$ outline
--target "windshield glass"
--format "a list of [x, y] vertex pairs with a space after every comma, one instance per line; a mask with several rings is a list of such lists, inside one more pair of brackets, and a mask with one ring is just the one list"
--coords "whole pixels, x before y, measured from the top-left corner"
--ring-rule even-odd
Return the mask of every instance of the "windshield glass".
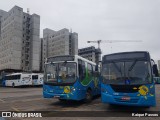
[[65, 62], [61, 63], [55, 63], [47, 64], [46, 67], [45, 78], [47, 79], [44, 79], [48, 82], [57, 83], [71, 83], [75, 82], [76, 78], [76, 63], [72, 63]]
[[152, 82], [151, 75], [151, 71], [149, 62], [145, 61], [140, 61], [134, 60], [136, 61], [115, 62], [111, 62], [103, 65], [102, 72], [103, 79], [103, 83], [110, 84], [140, 84], [144, 84], [151, 83]]
[[57, 65], [55, 64], [47, 64], [46, 67], [45, 77], [46, 79], [45, 80], [49, 82], [51, 82], [49, 81], [56, 82], [57, 81], [56, 76], [57, 72], [56, 68], [57, 70]]

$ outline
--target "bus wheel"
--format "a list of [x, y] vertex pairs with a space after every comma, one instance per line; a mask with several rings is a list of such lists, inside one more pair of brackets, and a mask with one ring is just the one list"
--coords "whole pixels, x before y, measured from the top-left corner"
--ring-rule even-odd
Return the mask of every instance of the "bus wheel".
[[92, 101], [92, 92], [89, 88], [86, 93], [85, 103], [86, 102], [88, 103]]
[[143, 108], [148, 109], [150, 108], [150, 106], [146, 106]]
[[14, 88], [15, 87], [15, 83], [12, 83], [12, 87]]

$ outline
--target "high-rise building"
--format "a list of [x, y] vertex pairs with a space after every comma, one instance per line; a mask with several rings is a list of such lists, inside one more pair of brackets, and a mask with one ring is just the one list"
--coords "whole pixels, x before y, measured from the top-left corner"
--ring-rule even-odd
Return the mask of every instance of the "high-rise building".
[[78, 50], [78, 54], [83, 57], [98, 64], [99, 64], [99, 63], [101, 60], [101, 50], [99, 49], [97, 49], [93, 46], [84, 48]]
[[5, 70], [10, 69], [24, 71], [39, 71], [40, 67], [40, 42], [41, 42], [39, 37], [40, 31], [40, 16], [36, 14], [34, 14], [30, 15], [29, 12], [25, 13], [22, 8], [18, 7], [19, 6], [14, 6], [12, 9], [7, 12], [0, 10], [0, 37], [1, 35], [0, 42], [0, 70]]
[[0, 40], [1, 38], [1, 22], [2, 16], [8, 15], [6, 14], [8, 13], [2, 10], [0, 10]]
[[160, 72], [160, 60], [158, 60], [158, 68]]
[[42, 67], [43, 65], [42, 72], [44, 69], [44, 65], [46, 58], [60, 55], [77, 55], [78, 53], [78, 34], [74, 32], [69, 32], [69, 30], [65, 28], [58, 31], [55, 31], [47, 28], [43, 30], [43, 41], [42, 39], [43, 44], [42, 53], [43, 51], [42, 56]]

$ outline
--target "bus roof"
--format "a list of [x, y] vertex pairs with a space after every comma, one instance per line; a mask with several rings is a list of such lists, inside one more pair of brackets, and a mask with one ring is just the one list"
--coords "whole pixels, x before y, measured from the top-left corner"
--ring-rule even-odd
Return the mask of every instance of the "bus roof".
[[77, 55], [74, 56], [79, 59], [80, 59], [89, 63], [92, 64], [96, 65], [97, 64], [87, 59]]
[[[88, 60], [88, 59], [82, 57], [78, 55], [73, 55], [75, 56], [71, 55], [64, 55], [60, 56], [56, 56], [47, 58], [48, 60], [49, 58], [51, 62], [52, 58], [61, 57], [72, 57], [78, 59], [80, 59], [94, 65], [95, 65], [97, 64], [93, 62]], [[66, 60], [61, 60], [59, 58], [59, 61], [58, 60], [57, 58], [57, 61], [54, 61], [54, 62], [62, 62]], [[72, 61], [75, 61], [75, 59], [71, 59], [71, 58], [66, 61], [70, 61], [68, 62]]]
[[27, 74], [31, 74], [29, 73], [11, 73], [13, 74], [7, 74], [6, 76], [16, 75]]
[[43, 75], [43, 73], [31, 73], [31, 75]]
[[150, 53], [147, 51], [129, 51], [125, 52], [120, 52], [109, 54], [103, 56], [112, 55], [121, 54], [134, 53]]
[[123, 59], [121, 60], [126, 59], [148, 59], [149, 58], [150, 60], [149, 52], [147, 51], [132, 51], [128, 52], [121, 52], [105, 55], [104, 55], [102, 60], [103, 62], [106, 61], [118, 60]]

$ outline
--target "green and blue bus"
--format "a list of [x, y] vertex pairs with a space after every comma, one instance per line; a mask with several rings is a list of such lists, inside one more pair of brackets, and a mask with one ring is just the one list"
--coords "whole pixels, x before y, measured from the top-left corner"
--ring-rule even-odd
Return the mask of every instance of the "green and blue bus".
[[62, 55], [64, 56], [59, 56], [51, 57], [46, 60], [45, 66], [44, 79], [43, 90], [43, 94], [44, 98], [56, 98], [60, 100], [60, 101], [67, 100], [78, 100], [76, 101], [82, 100], [86, 100], [86, 102], [90, 102], [91, 101], [93, 96], [98, 95], [100, 95], [100, 84], [98, 70], [100, 73], [100, 67], [93, 62], [92, 62], [84, 58], [77, 55], [73, 56], [69, 55]]
[[133, 106], [146, 106], [144, 107], [156, 106], [155, 86], [153, 78], [154, 76], [158, 76], [158, 73], [157, 66], [150, 57], [150, 56], [149, 52], [143, 51], [135, 51], [133, 52], [127, 52], [117, 53], [106, 55], [103, 56], [102, 63], [102, 72], [101, 95], [101, 99], [103, 103], [115, 104]]

